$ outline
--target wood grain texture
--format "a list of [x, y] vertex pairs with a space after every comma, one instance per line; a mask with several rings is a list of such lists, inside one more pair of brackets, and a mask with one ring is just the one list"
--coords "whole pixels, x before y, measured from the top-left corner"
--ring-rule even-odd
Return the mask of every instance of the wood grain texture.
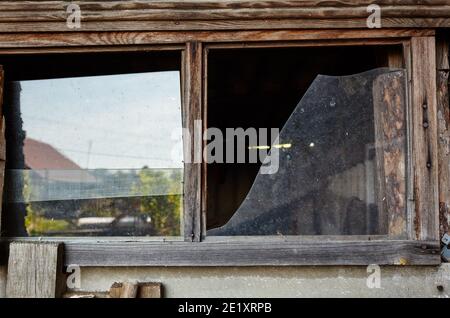
[[[208, 160], [203, 160], [201, 170], [202, 179], [201, 190], [201, 240], [204, 240], [206, 236], [207, 226], [207, 214], [208, 204], [207, 206], [208, 198], [208, 184], [207, 180], [208, 166]], [[203, 131], [206, 132], [208, 127], [208, 60], [209, 48], [205, 45], [203, 45], [203, 72], [202, 83], [203, 87], [202, 92], [202, 117]], [[202, 149], [206, 149], [207, 144], [207, 140], [203, 140]]]
[[[70, 32], [75, 31], [67, 27], [66, 20], [71, 13], [67, 13], [68, 5], [72, 3], [78, 4], [81, 10], [81, 31], [136, 30], [180, 30], [269, 29], [294, 28], [298, 29], [325, 28], [367, 28], [366, 20], [369, 15], [366, 8], [372, 1], [361, 0], [357, 1], [326, 1], [322, 0], [300, 1], [229, 1], [206, 1], [202, 0], [184, 1], [180, 0], [176, 1], [129, 0], [128, 1], [9, 1], [0, 3], [0, 31], [5, 32], [35, 32], [39, 31], [52, 32]], [[382, 26], [395, 28], [404, 27], [441, 27], [450, 26], [450, 4], [444, 0], [430, 1], [392, 1], [376, 1], [382, 8]]]
[[[69, 3], [75, 3], [80, 5], [87, 10], [95, 11], [116, 10], [132, 10], [155, 9], [185, 9], [183, 10], [201, 9], [205, 10], [212, 9], [233, 9], [252, 8], [256, 9], [275, 8], [296, 8], [345, 7], [366, 6], [375, 2], [374, 0], [271, 0], [267, 1], [247, 0], [148, 0], [108, 1], [43, 1], [36, 0], [32, 1], [5, 1], [0, 4], [0, 10], [5, 11], [20, 11], [26, 8], [31, 11], [58, 11], [66, 8]], [[376, 3], [381, 6], [432, 6], [436, 7], [449, 4], [447, 0], [378, 0]]]
[[[293, 19], [300, 18], [316, 19], [331, 18], [335, 19], [348, 18], [368, 18], [367, 6], [337, 7], [328, 6], [306, 7], [299, 8], [293, 7], [287, 8], [274, 6], [259, 8], [204, 8], [192, 7], [187, 9], [171, 8], [144, 8], [132, 10], [116, 9], [93, 10], [80, 3], [82, 22], [121, 21], [176, 21], [199, 20], [207, 21], [212, 20], [236, 20], [273, 19]], [[403, 5], [399, 6], [385, 5], [382, 9], [382, 16], [391, 18], [416, 17], [438, 18], [442, 17], [446, 18], [450, 16], [450, 5]], [[28, 7], [23, 7], [24, 11], [12, 10], [0, 11], [0, 22], [48, 22], [65, 21], [69, 15], [64, 9], [54, 10], [29, 10]]]
[[[2, 66], [0, 64], [0, 193], [3, 194], [4, 179], [5, 173], [6, 148], [5, 131], [5, 121], [3, 115], [3, 104], [4, 82], [4, 71]], [[1, 228], [2, 220], [2, 209], [3, 195], [0, 195], [0, 238], [2, 235], [2, 226]]]
[[412, 69], [412, 81], [411, 85], [412, 101], [412, 135], [413, 155], [412, 162], [414, 169], [413, 175], [414, 189], [414, 227], [416, 240], [439, 240], [438, 221], [439, 212], [438, 209], [438, 172], [437, 139], [437, 113], [436, 90], [436, 62], [435, 41], [435, 37], [413, 37], [411, 41]]
[[88, 32], [66, 33], [54, 33], [4, 34], [0, 33], [0, 49], [13, 48], [45, 48], [84, 47], [143, 45], [179, 44], [187, 42], [238, 42], [287, 41], [324, 40], [400, 38], [409, 38], [413, 36], [429, 36], [434, 35], [434, 30], [410, 30], [406, 29], [390, 30], [376, 30], [284, 30], [238, 31], [208, 32], [203, 31], [189, 32]]
[[162, 284], [158, 282], [114, 282], [109, 291], [109, 298], [162, 298]]
[[139, 287], [137, 282], [123, 282], [121, 287], [120, 294], [119, 298], [136, 298], [138, 290], [138, 286]]
[[387, 228], [390, 237], [404, 237], [406, 233], [406, 129], [406, 115], [405, 117], [406, 104], [405, 87], [406, 89], [405, 74], [402, 70], [381, 75], [374, 81], [373, 88], [374, 110], [375, 136], [376, 162], [378, 179], [377, 195], [378, 206], [381, 213], [380, 217], [381, 233]]
[[[126, 1], [0, 1], [0, 32], [22, 32], [133, 31], [167, 31], [218, 30], [295, 29], [358, 28], [367, 29], [367, 6], [374, 2], [369, 0], [348, 1], [342, 0], [333, 1], [317, 0], [258, 1], [238, 0], [193, 0], [189, 1], [177, 0], [168, 1], [138, 0]], [[384, 0], [375, 2], [382, 7], [382, 28], [450, 27], [450, 3], [445, 0], [408, 0], [404, 1]], [[65, 22], [69, 15], [67, 11], [69, 4], [78, 4], [81, 10], [81, 29], [70, 29]]]
[[195, 244], [189, 242], [176, 242], [170, 244], [146, 242], [120, 242], [116, 241], [99, 243], [92, 242], [78, 243], [66, 242], [66, 264], [78, 264], [82, 266], [278, 266], [301, 265], [366, 265], [370, 264], [393, 265], [407, 264], [412, 265], [434, 265], [440, 263], [439, 242], [403, 241], [367, 241], [301, 242], [272, 242], [268, 243], [256, 242], [247, 242], [243, 241], [211, 242], [203, 242]]
[[118, 282], [114, 282], [111, 286], [109, 292], [109, 298], [120, 298], [121, 292], [123, 285], [123, 284]]
[[62, 292], [62, 282], [63, 246], [61, 243], [49, 242], [16, 242], [10, 244], [9, 251], [9, 257], [7, 278], [6, 295], [9, 298], [52, 298], [59, 297]]
[[188, 42], [186, 48], [184, 55], [184, 90], [183, 126], [190, 133], [183, 135], [184, 143], [184, 156], [185, 160], [184, 169], [184, 236], [187, 241], [200, 241], [201, 231], [201, 171], [202, 149], [202, 127], [201, 123], [202, 117], [202, 45], [197, 42]]
[[[100, 21], [82, 22], [82, 27], [79, 29], [69, 29], [65, 21], [57, 22], [0, 22], [0, 30], [4, 33], [31, 33], [40, 32], [65, 33], [92, 32], [147, 31], [151, 32], [160, 31], [175, 31], [179, 32], [200, 31], [214, 31], [259, 30], [271, 30], [294, 29], [299, 30], [314, 29], [318, 30], [323, 29], [360, 29], [360, 31], [372, 31], [367, 26], [367, 18], [352, 18], [332, 19], [328, 18], [318, 19], [299, 18], [297, 19], [275, 19], [233, 20], [191, 20], [181, 21], [177, 20], [147, 21], [120, 21], [120, 23], [113, 21]], [[395, 18], [384, 17], [382, 21], [382, 26], [383, 30], [389, 29], [408, 28], [439, 28], [450, 27], [450, 18], [411, 18], [407, 17]]]
[[387, 63], [389, 68], [405, 68], [404, 54], [403, 49], [401, 46], [394, 46], [396, 47], [391, 47], [387, 48], [388, 52], [387, 53], [387, 59], [388, 59]]
[[[0, 32], [22, 32], [124, 31], [161, 31], [226, 30], [284, 29], [288, 28], [301, 29], [353, 28], [367, 29], [367, 6], [374, 2], [365, 0], [355, 1], [326, 1], [322, 0], [302, 1], [295, 0], [285, 1], [238, 1], [228, 0], [206, 1], [202, 0], [186, 1], [175, 1], [130, 0], [126, 1], [0, 1]], [[376, 1], [382, 8], [382, 28], [450, 27], [450, 4], [446, 0], [408, 1]], [[81, 29], [70, 29], [65, 22], [68, 17], [67, 8], [70, 3], [79, 4], [81, 11]]]
[[142, 283], [139, 283], [139, 287], [137, 295], [137, 298], [162, 298], [162, 284], [158, 282], [146, 282]]
[[450, 120], [449, 95], [449, 42], [446, 37], [438, 37], [436, 43], [436, 58], [437, 76], [436, 80], [437, 88], [437, 107], [438, 129], [438, 168], [439, 172], [438, 176], [439, 180], [439, 238], [449, 231], [450, 195], [450, 132], [449, 128]]

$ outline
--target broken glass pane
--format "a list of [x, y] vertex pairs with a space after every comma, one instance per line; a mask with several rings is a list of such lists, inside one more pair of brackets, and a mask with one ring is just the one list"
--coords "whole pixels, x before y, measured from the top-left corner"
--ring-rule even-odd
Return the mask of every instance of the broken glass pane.
[[181, 236], [183, 172], [180, 79], [178, 71], [155, 72], [99, 76], [63, 78], [10, 82], [6, 85], [5, 114], [7, 125], [8, 158], [6, 171], [4, 200], [10, 223], [14, 220], [13, 228], [15, 236]]
[[[337, 77], [318, 75], [296, 107], [280, 133], [279, 138], [271, 147], [272, 162], [263, 164], [247, 196], [237, 211], [224, 226], [209, 230], [207, 234], [211, 236], [218, 235], [364, 235], [387, 234], [401, 237], [405, 229], [406, 194], [405, 169], [406, 136], [405, 103], [405, 70], [392, 70], [381, 68], [355, 75]], [[266, 171], [270, 164], [277, 167], [272, 173]]]

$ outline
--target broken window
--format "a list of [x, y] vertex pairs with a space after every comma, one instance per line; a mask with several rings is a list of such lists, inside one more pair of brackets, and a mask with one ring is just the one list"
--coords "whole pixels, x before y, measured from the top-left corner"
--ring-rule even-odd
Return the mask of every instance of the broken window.
[[[5, 85], [5, 107], [7, 150], [7, 163], [5, 181], [4, 206], [10, 236], [181, 236], [183, 166], [181, 133], [180, 52], [142, 54], [122, 55], [106, 54], [93, 57], [78, 55], [37, 57], [34, 66], [24, 58], [10, 60], [4, 57], [5, 74], [14, 74]], [[60, 62], [64, 71], [54, 68], [50, 61]], [[27, 70], [24, 63], [32, 67]]]
[[[376, 50], [369, 48], [342, 48], [333, 50], [334, 56], [330, 56], [325, 49], [298, 49], [241, 50], [212, 52], [209, 57], [208, 108], [208, 126], [213, 127], [221, 120], [231, 127], [281, 127], [280, 139], [271, 144], [271, 153], [277, 152], [278, 170], [274, 174], [263, 174], [258, 164], [208, 164], [208, 236], [225, 235], [387, 235], [399, 237], [405, 234], [406, 196], [406, 144], [405, 71], [384, 68], [365, 71], [381, 65], [374, 57]], [[231, 68], [230, 59], [239, 57], [246, 62], [239, 63], [240, 71], [223, 73], [224, 68]], [[317, 75], [317, 71], [321, 71], [342, 76]], [[337, 63], [344, 56], [353, 63]], [[220, 76], [225, 84], [221, 91], [218, 84]], [[241, 110], [233, 113], [234, 106]]]

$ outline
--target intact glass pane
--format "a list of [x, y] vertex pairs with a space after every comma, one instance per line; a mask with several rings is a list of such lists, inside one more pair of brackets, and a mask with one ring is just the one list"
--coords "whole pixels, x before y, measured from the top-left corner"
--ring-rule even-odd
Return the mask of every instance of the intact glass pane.
[[15, 226], [19, 235], [42, 236], [181, 236], [183, 166], [180, 82], [180, 73], [176, 71], [157, 72], [34, 80], [10, 82], [7, 86], [9, 96], [6, 106], [11, 108], [8, 112], [8, 141], [11, 146], [8, 150], [8, 168], [6, 172], [5, 201], [7, 212], [21, 214], [22, 223]]
[[399, 238], [405, 233], [406, 195], [406, 147], [405, 70], [391, 70], [382, 68], [350, 76], [317, 76], [292, 113], [280, 133], [279, 138], [271, 147], [272, 160], [277, 160], [275, 173], [263, 173], [261, 168], [245, 200], [225, 225], [208, 231], [209, 236], [220, 235], [388, 235]]

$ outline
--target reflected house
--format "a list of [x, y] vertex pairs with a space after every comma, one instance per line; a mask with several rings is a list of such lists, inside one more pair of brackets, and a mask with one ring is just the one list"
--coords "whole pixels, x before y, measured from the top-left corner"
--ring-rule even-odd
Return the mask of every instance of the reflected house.
[[83, 169], [52, 146], [46, 143], [29, 138], [24, 139], [24, 149], [25, 165], [27, 169], [32, 169], [37, 175], [48, 183], [61, 183], [69, 185], [71, 184], [86, 183], [95, 183], [95, 178], [89, 172]]
[[[23, 150], [25, 159], [25, 166], [27, 170], [24, 171], [24, 180], [28, 186], [27, 192], [23, 194], [29, 197], [25, 199], [30, 202], [39, 202], [60, 201], [68, 198], [75, 199], [79, 198], [81, 193], [94, 189], [96, 182], [96, 178], [88, 171], [83, 169], [51, 145], [31, 138], [24, 139], [24, 146]], [[50, 209], [48, 212], [52, 218], [68, 218], [67, 211], [61, 211], [60, 216], [56, 210]], [[55, 206], [62, 207], [59, 204]]]
[[[126, 235], [131, 231], [140, 235], [146, 235], [152, 230], [150, 217], [146, 215], [128, 215], [137, 213], [140, 206], [139, 193], [136, 187], [139, 177], [138, 173], [139, 169], [114, 170], [108, 169], [96, 169], [88, 170], [82, 168], [51, 145], [31, 138], [25, 138], [23, 151], [26, 169], [17, 171], [23, 179], [25, 185], [23, 193], [14, 193], [13, 201], [17, 202], [20, 195], [20, 201], [29, 202], [29, 207], [40, 216], [52, 220], [64, 220], [71, 223], [71, 229], [66, 228], [62, 233], [66, 235]], [[120, 207], [122, 212], [117, 214], [113, 211]], [[130, 195], [136, 199], [124, 199]], [[59, 234], [54, 232], [53, 235]]]

